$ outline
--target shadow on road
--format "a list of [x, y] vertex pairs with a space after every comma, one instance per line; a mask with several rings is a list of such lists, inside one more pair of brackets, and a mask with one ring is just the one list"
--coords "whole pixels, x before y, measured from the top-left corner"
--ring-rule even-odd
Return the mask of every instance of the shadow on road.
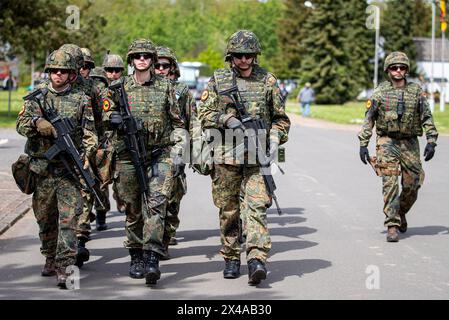
[[[444, 236], [449, 235], [449, 227], [443, 226], [424, 226], [422, 227], [408, 227], [407, 232], [402, 234], [403, 233], [399, 233], [400, 239], [403, 239], [415, 236]], [[381, 232], [386, 235], [386, 230], [385, 230]]]

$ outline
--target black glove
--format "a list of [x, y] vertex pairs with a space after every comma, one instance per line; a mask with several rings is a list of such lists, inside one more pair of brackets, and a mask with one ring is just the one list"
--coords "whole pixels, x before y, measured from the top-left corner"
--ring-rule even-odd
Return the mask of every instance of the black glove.
[[184, 163], [182, 158], [180, 155], [176, 155], [174, 159], [173, 160], [174, 167], [173, 170], [173, 177], [177, 177], [183, 174], [185, 169], [186, 164]]
[[110, 116], [110, 121], [111, 125], [116, 126], [120, 126], [118, 125], [122, 124], [123, 119], [121, 115], [118, 111], [113, 111]]
[[368, 163], [369, 159], [369, 155], [368, 148], [366, 147], [361, 146], [360, 149], [359, 153], [361, 161], [366, 165]]
[[424, 160], [427, 161], [431, 160], [433, 157], [435, 152], [435, 148], [436, 144], [434, 143], [427, 143], [426, 148], [425, 146], [424, 154], [423, 154], [425, 158]]
[[241, 121], [234, 117], [230, 117], [226, 122], [226, 126], [231, 129], [234, 129], [241, 128], [243, 131], [244, 129], [243, 125]]

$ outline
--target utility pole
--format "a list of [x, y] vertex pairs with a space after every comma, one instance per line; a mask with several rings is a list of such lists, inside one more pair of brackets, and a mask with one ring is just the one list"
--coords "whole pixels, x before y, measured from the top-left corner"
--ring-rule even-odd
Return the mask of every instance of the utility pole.
[[377, 6], [375, 6], [376, 17], [375, 20], [375, 33], [376, 31], [375, 38], [375, 56], [374, 63], [375, 61], [374, 72], [374, 88], [376, 88], [378, 84], [378, 66], [379, 46], [379, 40], [380, 34], [379, 36], [380, 28], [380, 8]]
[[431, 4], [432, 6], [432, 30], [431, 51], [431, 64], [430, 85], [430, 89], [429, 87], [430, 95], [430, 99], [429, 104], [432, 114], [434, 111], [435, 106], [434, 93], [434, 72], [435, 50], [435, 21], [436, 9], [436, 5], [434, 1], [433, 0]]

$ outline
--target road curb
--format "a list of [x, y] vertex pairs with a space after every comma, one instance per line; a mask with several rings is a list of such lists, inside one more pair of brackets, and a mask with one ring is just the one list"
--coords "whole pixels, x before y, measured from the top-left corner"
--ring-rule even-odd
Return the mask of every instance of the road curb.
[[9, 214], [0, 221], [0, 236], [4, 233], [10, 228], [26, 214], [31, 208], [31, 198], [27, 198], [22, 201], [16, 208], [13, 213]]

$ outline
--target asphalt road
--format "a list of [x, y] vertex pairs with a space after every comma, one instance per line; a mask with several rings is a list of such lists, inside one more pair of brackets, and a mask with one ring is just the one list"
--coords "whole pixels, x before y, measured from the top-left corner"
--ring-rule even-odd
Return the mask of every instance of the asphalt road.
[[[57, 289], [54, 278], [41, 278], [40, 271], [45, 259], [39, 253], [38, 229], [31, 211], [0, 238], [0, 299], [232, 299], [426, 299], [449, 299], [449, 217], [447, 213], [449, 206], [449, 136], [440, 136], [434, 160], [424, 163], [426, 178], [417, 202], [408, 215], [409, 228], [398, 243], [386, 243], [383, 223], [381, 181], [368, 166], [361, 164], [358, 155], [358, 142], [354, 128], [348, 130], [301, 125], [295, 120], [286, 149], [285, 175], [274, 175], [278, 186], [277, 195], [284, 212], [280, 217], [272, 207], [269, 212], [269, 225], [273, 246], [268, 265], [268, 278], [257, 287], [248, 287], [245, 255], [242, 256], [242, 276], [233, 280], [222, 279], [223, 261], [217, 253], [219, 249], [218, 212], [212, 204], [210, 178], [188, 172], [188, 193], [181, 205], [181, 224], [178, 234], [179, 244], [171, 248], [171, 260], [161, 262], [162, 277], [155, 288], [146, 287], [143, 280], [134, 280], [127, 276], [129, 260], [127, 252], [123, 247], [124, 233], [124, 217], [113, 208], [108, 220], [109, 230], [101, 232], [94, 231], [88, 246], [91, 251], [91, 260], [81, 269], [80, 289], [67, 291]], [[1, 148], [0, 168], [7, 167], [22, 149], [18, 146], [10, 149]], [[374, 137], [369, 150], [374, 154]]]

